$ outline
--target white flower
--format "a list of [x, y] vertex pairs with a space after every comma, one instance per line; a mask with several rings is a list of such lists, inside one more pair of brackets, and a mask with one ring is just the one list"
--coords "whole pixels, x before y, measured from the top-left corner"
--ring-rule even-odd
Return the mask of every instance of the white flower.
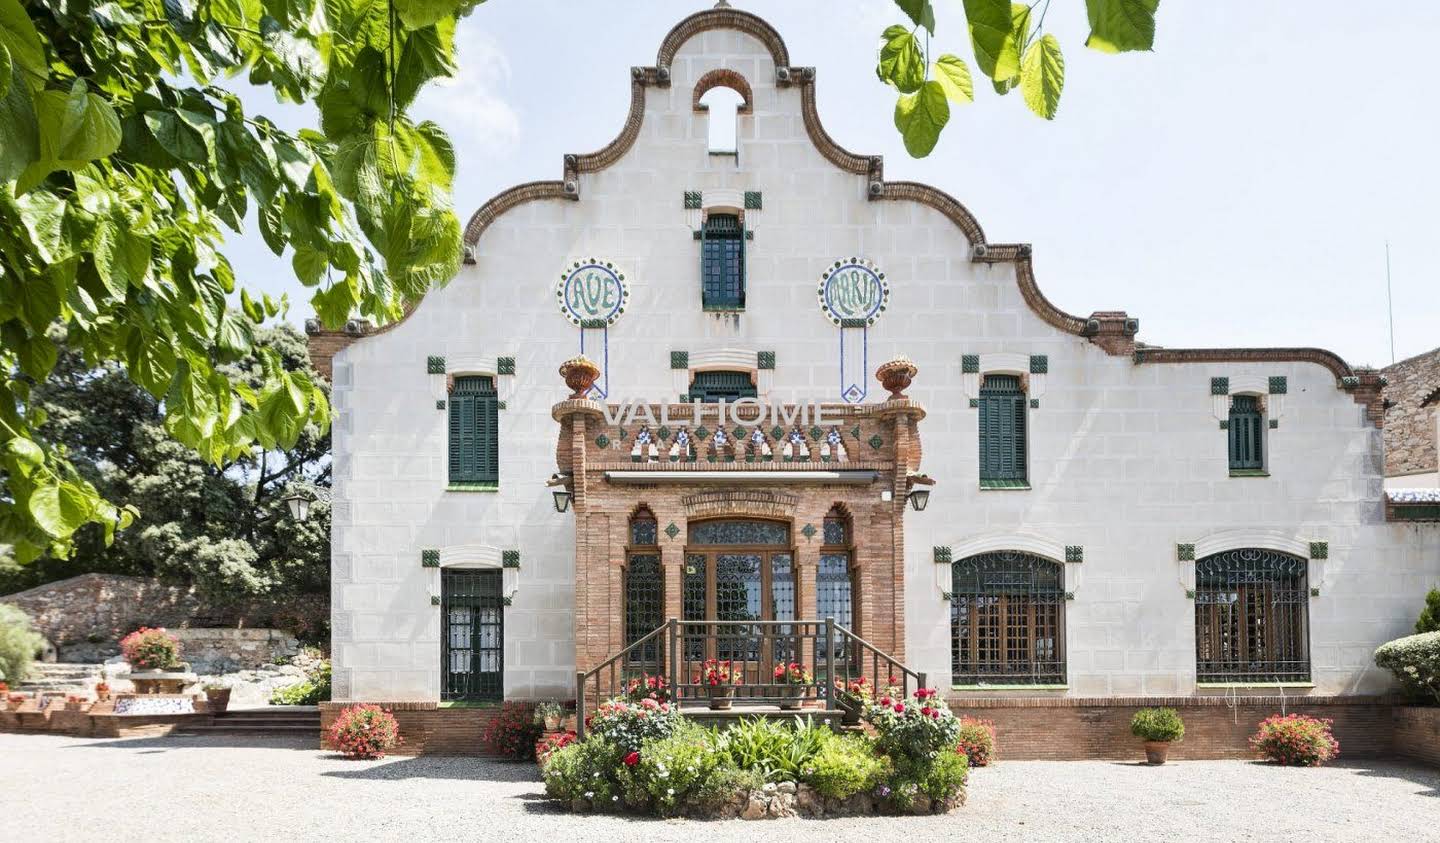
[[673, 788], [669, 788], [668, 790], [667, 788], [667, 795], [672, 796], [673, 796], [675, 792]]
[[584, 795], [586, 799], [590, 799], [594, 797], [594, 791], [586, 791]]

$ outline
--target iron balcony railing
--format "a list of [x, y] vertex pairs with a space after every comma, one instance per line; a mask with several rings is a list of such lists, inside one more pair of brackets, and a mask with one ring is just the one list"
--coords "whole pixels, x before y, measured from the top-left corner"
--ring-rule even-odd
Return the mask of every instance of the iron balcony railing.
[[[728, 661], [741, 680], [734, 685], [733, 701], [739, 705], [775, 705], [802, 687], [806, 701], [818, 701], [831, 711], [839, 706], [832, 689], [866, 677], [874, 687], [897, 687], [906, 695], [926, 685], [926, 675], [912, 670], [828, 617], [824, 620], [772, 621], [702, 621], [671, 619], [590, 670], [576, 672], [577, 734], [584, 738], [586, 714], [601, 702], [622, 695], [632, 680], [663, 677], [669, 698], [682, 706], [709, 701], [709, 686], [702, 680], [706, 660]], [[812, 675], [811, 683], [800, 685], [774, 680], [776, 666], [799, 664]]]

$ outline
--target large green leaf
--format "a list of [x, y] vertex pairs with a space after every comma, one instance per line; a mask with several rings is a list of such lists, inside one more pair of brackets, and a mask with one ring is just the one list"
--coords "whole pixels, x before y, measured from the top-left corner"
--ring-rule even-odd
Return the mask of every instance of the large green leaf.
[[122, 128], [112, 107], [100, 97], [89, 92], [84, 80], [76, 79], [69, 92], [51, 90], [39, 91], [34, 100], [39, 133], [40, 155], [24, 170], [17, 183], [17, 193], [28, 192], [56, 170], [75, 170], [96, 159], [106, 157], [119, 148]]
[[1153, 49], [1155, 30], [1155, 18], [1160, 0], [1085, 0], [1091, 32], [1085, 45], [1103, 52], [1147, 51]]
[[88, 520], [99, 498], [92, 492], [88, 494], [84, 487], [68, 481], [42, 485], [31, 494], [28, 504], [29, 511], [38, 526], [51, 536], [57, 538], [67, 537]]
[[48, 68], [42, 42], [28, 13], [19, 0], [0, 0], [0, 44], [6, 48], [13, 63], [29, 74], [26, 80], [29, 87], [37, 90], [48, 76]]
[[1065, 65], [1059, 42], [1053, 35], [1045, 34], [1028, 49], [1022, 66], [1021, 83], [1022, 94], [1027, 105], [1034, 113], [1049, 120], [1055, 117], [1064, 83]]
[[[39, 129], [30, 90], [21, 75], [20, 67], [8, 61], [8, 52], [6, 52], [5, 73], [7, 84], [6, 93], [0, 99], [0, 184], [12, 181], [19, 177], [30, 164], [40, 157]], [[0, 50], [6, 50], [4, 46], [0, 44]]]
[[978, 67], [982, 73], [993, 80], [1006, 80], [1018, 75], [1020, 62], [1019, 47], [1015, 37], [1015, 27], [1010, 0], [964, 0], [966, 15]]
[[433, 25], [444, 18], [455, 16], [458, 4], [453, 0], [392, 0], [395, 11], [406, 28], [413, 30]]
[[896, 127], [901, 133], [907, 152], [916, 158], [924, 157], [932, 151], [949, 117], [949, 106], [944, 89], [939, 82], [932, 80], [923, 84], [918, 92], [901, 96], [897, 101], [894, 117]]
[[940, 83], [950, 101], [958, 103], [968, 103], [973, 101], [973, 81], [967, 64], [960, 58], [951, 54], [946, 54], [939, 57], [933, 67], [935, 79]]
[[910, 30], [898, 25], [892, 25], [885, 30], [882, 37], [883, 42], [876, 71], [879, 78], [904, 93], [910, 93], [918, 90], [925, 80], [925, 66], [924, 55], [917, 40]]
[[895, 0], [896, 4], [910, 19], [917, 26], [924, 27], [933, 37], [935, 28], [935, 21], [933, 8], [930, 0]]
[[412, 31], [406, 39], [396, 71], [393, 86], [394, 97], [398, 108], [408, 108], [421, 87], [432, 79], [453, 76], [456, 70], [454, 51], [454, 20], [446, 20], [436, 25]]
[[180, 160], [197, 163], [206, 161], [208, 156], [207, 146], [202, 138], [173, 111], [151, 111], [144, 114], [144, 120], [153, 137], [166, 152]]

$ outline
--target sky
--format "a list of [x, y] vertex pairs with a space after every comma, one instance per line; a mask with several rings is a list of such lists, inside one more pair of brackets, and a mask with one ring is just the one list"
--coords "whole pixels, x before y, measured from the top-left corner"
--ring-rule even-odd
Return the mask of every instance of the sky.
[[[1056, 305], [1075, 314], [1122, 309], [1141, 320], [1140, 341], [1167, 346], [1320, 346], [1356, 365], [1388, 366], [1392, 359], [1386, 288], [1386, 241], [1390, 251], [1396, 360], [1440, 346], [1440, 272], [1437, 266], [1440, 178], [1435, 152], [1440, 123], [1422, 88], [1433, 72], [1427, 50], [1399, 48], [1440, 38], [1440, 4], [1406, 0], [1360, 15], [1353, 3], [1319, 0], [1298, 4], [1227, 0], [1164, 3], [1160, 6], [1154, 52], [1109, 56], [1083, 47], [1087, 26], [1081, 0], [1054, 0], [1044, 25], [1064, 47], [1067, 84], [1054, 122], [1032, 116], [1016, 92], [1002, 99], [978, 84], [975, 103], [955, 109], [934, 153], [922, 160], [909, 158], [891, 121], [895, 95], [874, 77], [880, 31], [904, 18], [890, 0], [732, 0], [732, 5], [764, 16], [785, 38], [793, 64], [816, 66], [818, 111], [829, 133], [852, 152], [884, 155], [886, 179], [925, 181], [955, 196], [977, 216], [991, 242], [1031, 242], [1039, 286]], [[595, 151], [615, 138], [628, 111], [630, 66], [653, 64], [663, 35], [682, 17], [713, 4], [682, 0], [489, 0], [459, 25], [459, 77], [423, 91], [411, 116], [438, 121], [452, 137], [457, 155], [456, 207], [462, 222], [490, 197], [520, 181], [560, 178], [563, 153]], [[301, 323], [312, 311], [286, 260], [273, 257], [253, 230], [231, 238], [228, 251], [243, 285], [291, 298], [290, 321]], [[960, 0], [935, 0], [937, 25], [931, 53], [956, 52], [974, 68]], [[241, 91], [248, 108], [293, 129], [314, 120], [313, 109], [277, 106], [266, 91]]]

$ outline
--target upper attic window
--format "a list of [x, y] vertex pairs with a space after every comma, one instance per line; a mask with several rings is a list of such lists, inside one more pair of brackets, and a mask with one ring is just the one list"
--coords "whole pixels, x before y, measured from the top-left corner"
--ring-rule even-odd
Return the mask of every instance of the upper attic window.
[[722, 68], [709, 71], [702, 76], [694, 88], [692, 105], [695, 113], [705, 113], [709, 114], [708, 129], [709, 153], [717, 155], [736, 155], [738, 148], [737, 136], [738, 114], [750, 114], [753, 109], [753, 95], [748, 82], [736, 71]]
[[716, 87], [707, 92], [701, 99], [701, 104], [709, 114], [708, 129], [709, 150], [710, 154], [735, 155], [738, 149], [737, 134], [738, 113], [743, 101], [742, 95], [734, 89], [727, 87]]

